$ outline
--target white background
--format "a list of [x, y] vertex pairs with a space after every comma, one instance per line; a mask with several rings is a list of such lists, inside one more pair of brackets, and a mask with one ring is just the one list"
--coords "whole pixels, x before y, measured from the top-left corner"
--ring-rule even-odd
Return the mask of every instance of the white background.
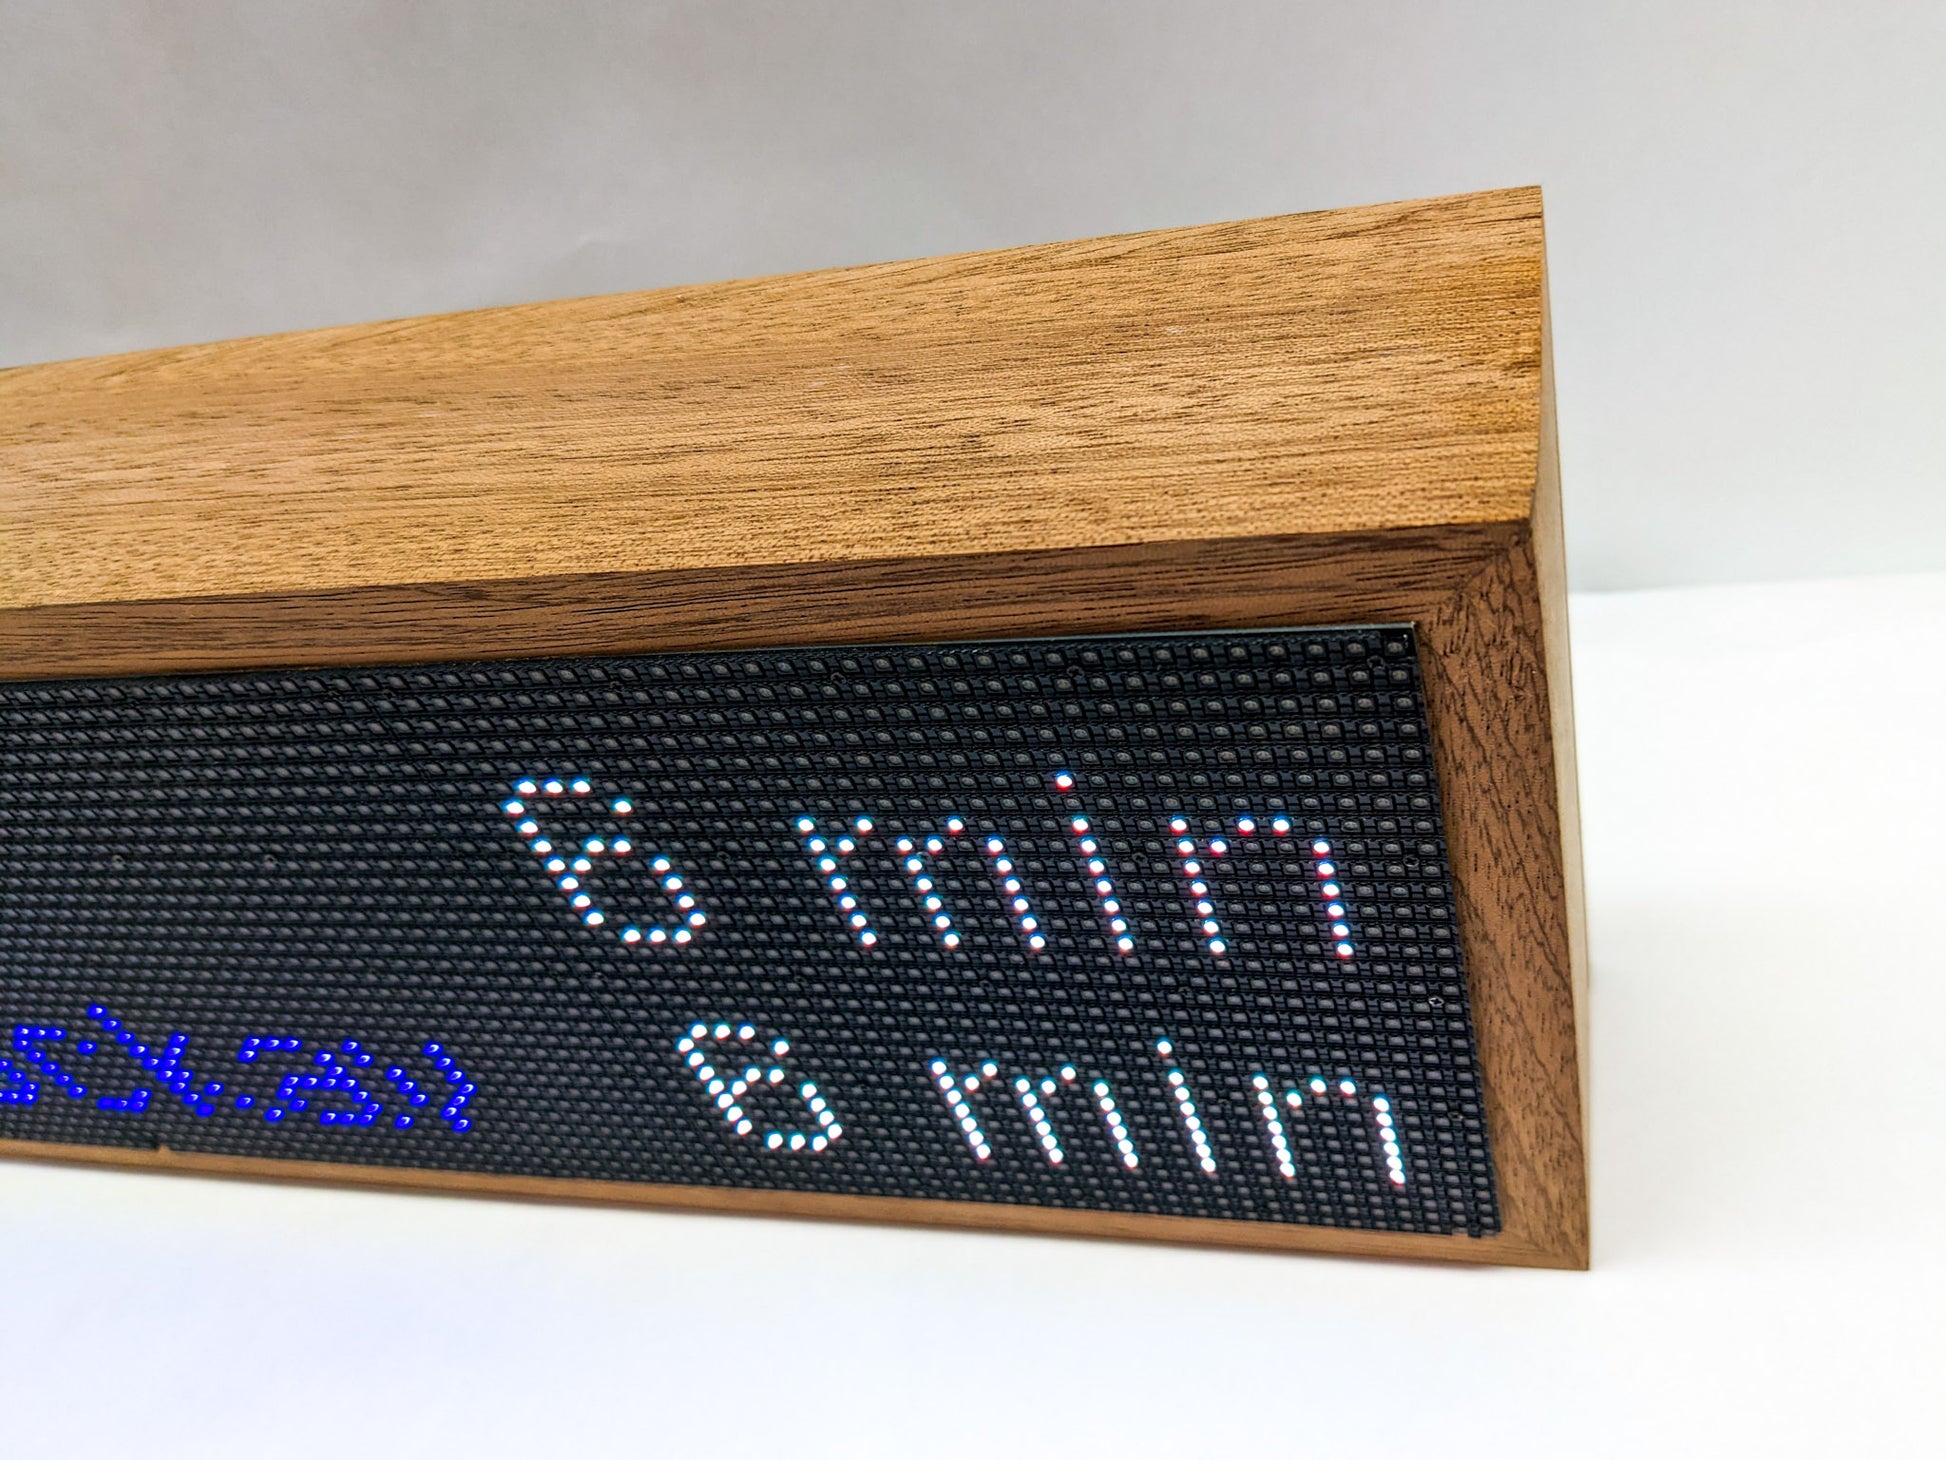
[[0, 364], [501, 302], [880, 259], [1538, 181], [1546, 187], [1573, 579], [1578, 595], [1574, 623], [1594, 964], [1592, 1079], [1595, 1271], [1504, 1272], [306, 1191], [0, 1165], [0, 1456], [226, 1456], [342, 1449], [404, 1455], [1902, 1455], [1938, 1453], [1946, 1421], [1946, 999], [1938, 926], [1946, 875], [1946, 575], [1752, 585], [1752, 581], [1946, 566], [1946, 9], [1935, 5], [1082, 5], [0, 4]]

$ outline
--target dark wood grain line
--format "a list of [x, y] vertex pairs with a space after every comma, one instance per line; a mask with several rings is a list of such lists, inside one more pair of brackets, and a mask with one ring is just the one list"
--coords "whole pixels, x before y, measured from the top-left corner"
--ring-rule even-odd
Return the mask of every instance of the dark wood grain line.
[[1078, 550], [836, 564], [780, 564], [730, 571], [565, 575], [524, 580], [398, 585], [294, 595], [259, 595], [0, 610], [0, 678], [25, 679], [294, 667], [423, 663], [451, 659], [630, 653], [831, 643], [1261, 627], [1413, 619], [1475, 572], [1522, 529], [1510, 523], [1335, 536], [1201, 541]]

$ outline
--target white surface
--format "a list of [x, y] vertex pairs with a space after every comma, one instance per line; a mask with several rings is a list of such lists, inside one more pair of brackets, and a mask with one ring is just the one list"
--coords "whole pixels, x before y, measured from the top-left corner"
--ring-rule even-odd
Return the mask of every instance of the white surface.
[[1439, 1456], [1856, 1456], [1937, 1454], [1946, 1425], [1946, 972], [1939, 917], [1946, 872], [1946, 576], [1580, 598], [1574, 609], [1594, 958], [1592, 1123], [1597, 1266], [1588, 1275], [1481, 1270], [292, 1190], [0, 1165], [0, 1454], [157, 1460], [339, 1451], [397, 1456]]
[[771, 4], [609, 0], [332, 0], [0, 0], [0, 364], [557, 296], [638, 288], [1539, 182], [1545, 186], [1573, 582], [1584, 589], [1946, 567], [1946, 5], [1919, 0], [1643, 0], [1621, 3], [1076, 0], [800, 0]]

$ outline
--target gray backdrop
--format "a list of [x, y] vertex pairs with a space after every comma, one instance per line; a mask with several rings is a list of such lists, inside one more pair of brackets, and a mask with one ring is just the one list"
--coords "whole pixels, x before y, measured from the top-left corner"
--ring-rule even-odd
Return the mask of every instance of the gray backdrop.
[[1573, 583], [1596, 588], [1946, 566], [1946, 7], [1935, 3], [1390, 4], [980, 3], [251, 3], [0, 0], [0, 365], [547, 297], [902, 257], [1534, 182], [1546, 187]]

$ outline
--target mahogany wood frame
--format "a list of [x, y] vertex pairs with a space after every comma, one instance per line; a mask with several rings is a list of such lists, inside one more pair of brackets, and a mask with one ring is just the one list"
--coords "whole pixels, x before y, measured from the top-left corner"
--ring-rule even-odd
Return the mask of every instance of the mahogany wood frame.
[[1522, 190], [437, 318], [0, 371], [0, 678], [26, 678], [538, 655], [1370, 622], [1417, 624], [1502, 1205], [1503, 1232], [1479, 1239], [915, 1200], [471, 1175], [1, 1141], [0, 1155], [214, 1174], [684, 1208], [1561, 1267], [1587, 1266], [1581, 1058], [1585, 968], [1558, 490], [1538, 190]]

